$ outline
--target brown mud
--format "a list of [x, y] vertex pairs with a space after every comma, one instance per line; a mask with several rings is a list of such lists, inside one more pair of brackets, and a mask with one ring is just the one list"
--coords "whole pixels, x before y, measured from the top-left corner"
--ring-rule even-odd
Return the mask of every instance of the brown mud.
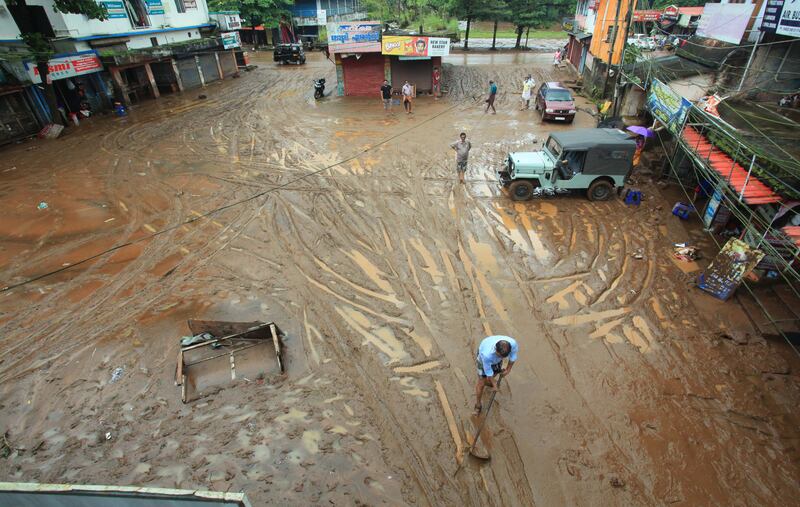
[[[314, 54], [305, 67], [277, 67], [259, 53], [257, 70], [206, 88], [204, 101], [191, 92], [134, 107], [127, 118], [98, 117], [54, 141], [29, 143], [2, 151], [0, 166], [0, 254], [2, 285], [14, 284], [171, 226], [172, 230], [0, 295], [0, 426], [16, 449], [0, 461], [0, 480], [116, 484], [245, 491], [255, 505], [399, 505], [788, 505], [799, 497], [798, 366], [779, 344], [755, 337], [746, 343], [724, 339], [750, 326], [735, 301], [718, 303], [692, 289], [691, 278], [670, 260], [670, 244], [687, 239], [686, 227], [668, 215], [669, 203], [649, 186], [642, 207], [629, 209], [618, 200], [593, 204], [580, 195], [513, 203], [497, 189], [494, 172], [506, 151], [536, 149], [548, 132], [573, 127], [540, 123], [534, 111], [520, 111], [517, 88], [528, 72], [539, 82], [566, 78], [551, 67], [548, 54], [453, 55], [446, 70], [448, 98], [417, 100], [414, 115], [384, 114], [377, 98], [312, 98], [312, 79], [323, 76], [335, 87], [334, 67]], [[188, 333], [187, 318], [276, 322], [287, 334], [287, 378], [246, 379], [183, 406], [173, 379], [179, 337]], [[489, 421], [492, 460], [484, 464], [471, 462], [454, 478], [471, 412], [475, 346], [489, 333], [514, 335], [521, 343], [520, 361], [498, 396]], [[474, 144], [466, 185], [457, 185], [450, 144], [463, 129]], [[499, 82], [498, 115], [484, 115], [482, 97], [490, 77]], [[279, 185], [286, 187], [183, 226], [181, 222]], [[594, 126], [590, 104], [582, 102], [574, 126]], [[118, 382], [109, 381], [118, 366], [125, 370]]]

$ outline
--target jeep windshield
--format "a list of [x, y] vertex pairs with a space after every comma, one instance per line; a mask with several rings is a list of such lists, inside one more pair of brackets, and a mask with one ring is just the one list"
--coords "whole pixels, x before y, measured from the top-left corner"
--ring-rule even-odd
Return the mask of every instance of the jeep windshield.
[[558, 160], [562, 152], [562, 148], [559, 144], [554, 138], [550, 137], [548, 140], [544, 151], [552, 158], [553, 162]]
[[556, 101], [565, 102], [573, 100], [570, 94], [567, 90], [561, 89], [551, 89], [546, 92], [546, 101]]

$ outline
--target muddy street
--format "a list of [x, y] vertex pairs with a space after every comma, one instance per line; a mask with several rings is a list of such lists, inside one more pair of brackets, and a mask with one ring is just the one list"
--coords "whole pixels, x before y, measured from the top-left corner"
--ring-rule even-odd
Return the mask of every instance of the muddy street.
[[[520, 110], [519, 89], [528, 72], [538, 83], [569, 78], [553, 68], [550, 53], [474, 53], [445, 57], [443, 100], [417, 99], [413, 115], [383, 112], [379, 98], [328, 97], [314, 101], [312, 80], [323, 76], [335, 91], [335, 67], [314, 52], [305, 66], [275, 66], [269, 54], [256, 55], [257, 69], [204, 89], [141, 104], [125, 118], [100, 117], [56, 140], [31, 142], [0, 150], [0, 285], [17, 287], [0, 293], [0, 426], [13, 448], [0, 461], [2, 481], [136, 485], [246, 492], [253, 505], [786, 505], [799, 496], [798, 363], [778, 344], [753, 335], [748, 340], [728, 340], [751, 331], [735, 300], [723, 304], [699, 293], [671, 258], [671, 246], [691, 235], [685, 224], [668, 215], [671, 204], [656, 185], [645, 186], [645, 203], [630, 209], [620, 200], [590, 202], [581, 194], [514, 203], [498, 189], [495, 172], [507, 152], [539, 149], [548, 132], [594, 126], [593, 105], [582, 98], [573, 126], [540, 122], [537, 112]], [[174, 381], [176, 354], [190, 318], [232, 321], [275, 321], [286, 333], [286, 377], [242, 378], [184, 405]], [[489, 422], [491, 462], [471, 461], [453, 478], [471, 423], [476, 345], [492, 333], [514, 336], [520, 344], [519, 362], [498, 395]], [[463, 130], [473, 144], [466, 184], [458, 185], [450, 145]], [[499, 82], [496, 116], [482, 112], [489, 78]]]

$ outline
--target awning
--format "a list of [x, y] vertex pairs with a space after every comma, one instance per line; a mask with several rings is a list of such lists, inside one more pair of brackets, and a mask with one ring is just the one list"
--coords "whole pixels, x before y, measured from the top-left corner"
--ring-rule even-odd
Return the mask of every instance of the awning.
[[800, 226], [785, 226], [781, 230], [796, 246], [800, 247]]
[[720, 176], [723, 181], [727, 182], [733, 191], [738, 194], [742, 192], [745, 203], [752, 205], [774, 203], [779, 202], [783, 199], [769, 187], [755, 177], [720, 149], [713, 146], [705, 137], [692, 127], [685, 126], [682, 136], [688, 145], [700, 158], [707, 160], [707, 164]]
[[584, 32], [580, 31], [576, 31], [574, 32], [570, 32], [568, 33], [577, 39], [577, 40], [582, 41], [584, 40], [592, 37], [592, 33]]

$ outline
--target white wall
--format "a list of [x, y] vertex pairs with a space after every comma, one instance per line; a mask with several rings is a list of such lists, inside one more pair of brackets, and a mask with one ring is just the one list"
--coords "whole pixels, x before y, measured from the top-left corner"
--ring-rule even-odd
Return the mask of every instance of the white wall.
[[[166, 28], [173, 28], [206, 24], [209, 20], [207, 5], [205, 0], [197, 0], [197, 9], [188, 9], [186, 13], [179, 13], [173, 0], [162, 0], [164, 15], [149, 15], [150, 26], [145, 28], [134, 28], [129, 18], [110, 19], [102, 21], [89, 19], [82, 15], [57, 13], [53, 9], [53, 0], [27, 0], [28, 5], [43, 5], [53, 26], [57, 36], [76, 38], [98, 35], [111, 35], [119, 33], [144, 32]], [[178, 31], [172, 36], [168, 32], [164, 34], [163, 43], [180, 41], [200, 36], [195, 29], [194, 30]], [[149, 37], [154, 36], [158, 37], [161, 44], [162, 34], [151, 34], [144, 37], [147, 42], [147, 46], [143, 46], [131, 39], [130, 48], [151, 46]], [[193, 32], [190, 38], [186, 32]]]
[[20, 32], [18, 28], [6, 6], [5, 0], [0, 0], [0, 40], [6, 40], [19, 39]]

